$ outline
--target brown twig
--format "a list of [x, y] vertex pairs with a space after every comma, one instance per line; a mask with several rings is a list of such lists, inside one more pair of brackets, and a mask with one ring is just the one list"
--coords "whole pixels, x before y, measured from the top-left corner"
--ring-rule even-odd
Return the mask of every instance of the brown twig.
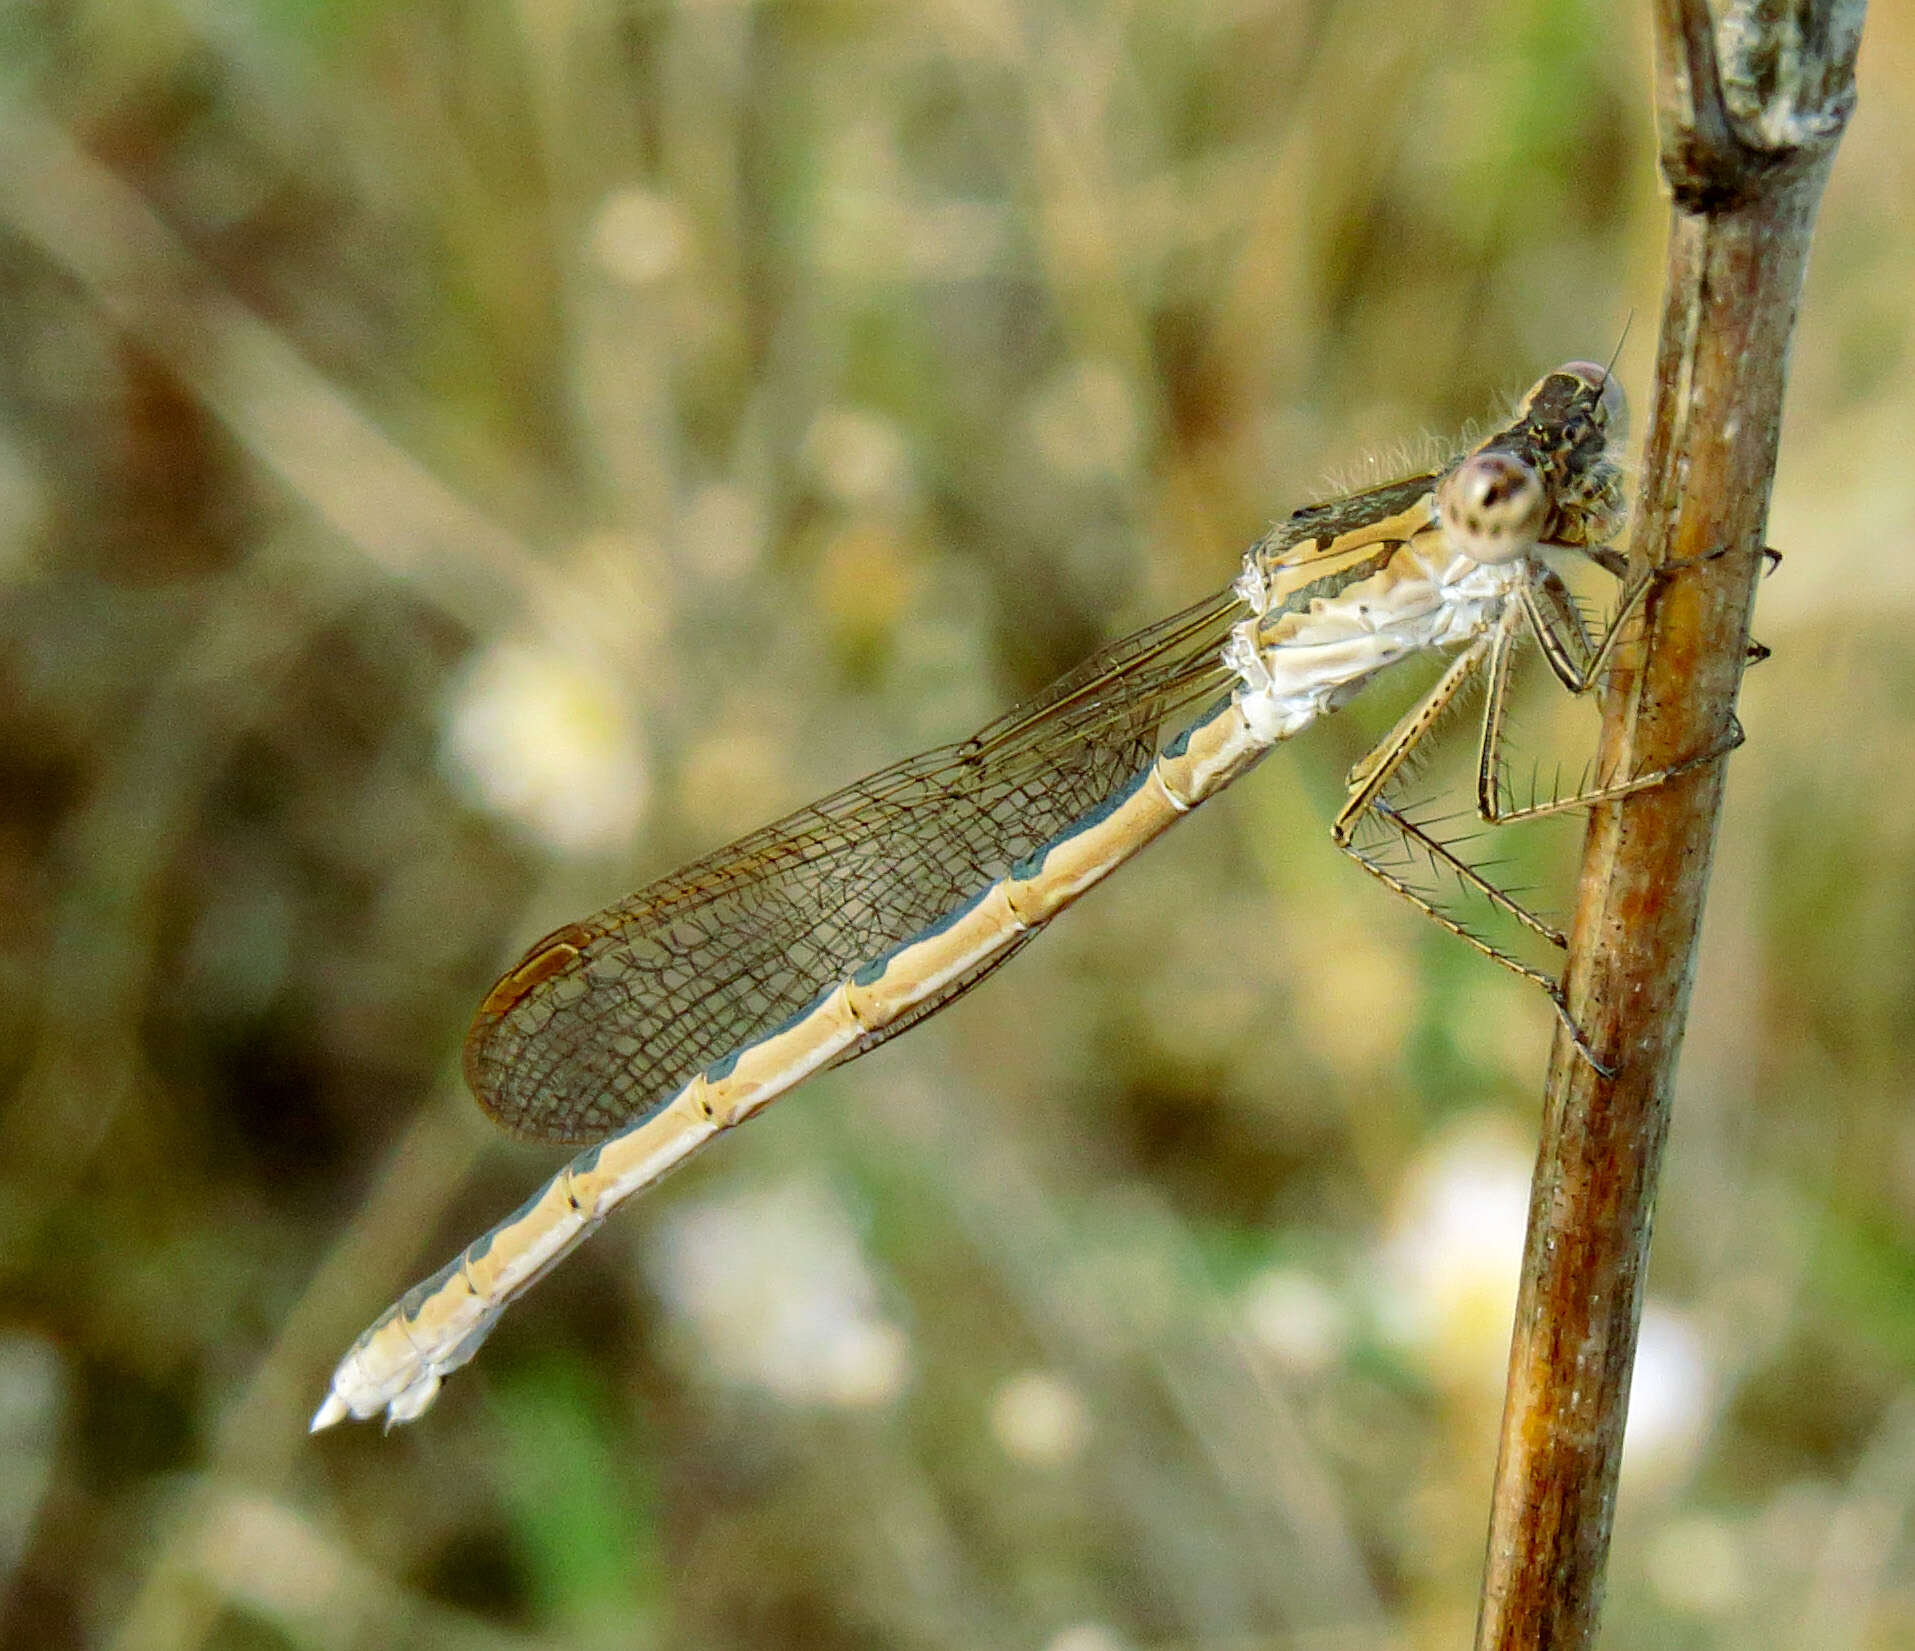
[[[1817, 203], [1850, 108], [1864, 0], [1738, 0], [1714, 23], [1703, 0], [1654, 0], [1662, 168], [1673, 196], [1666, 291], [1632, 553], [1671, 571], [1650, 598], [1641, 653], [1609, 685], [1601, 773], [1646, 773], [1730, 745], [1775, 458], [1789, 346]], [[1610, 1072], [1598, 1072], [1558, 1036], [1545, 1104], [1493, 1503], [1477, 1648], [1582, 1647], [1593, 1643], [1598, 1621], [1657, 1180], [1722, 789], [1722, 764], [1705, 762], [1677, 779], [1595, 810], [1587, 839], [1566, 984], [1573, 1014]]]

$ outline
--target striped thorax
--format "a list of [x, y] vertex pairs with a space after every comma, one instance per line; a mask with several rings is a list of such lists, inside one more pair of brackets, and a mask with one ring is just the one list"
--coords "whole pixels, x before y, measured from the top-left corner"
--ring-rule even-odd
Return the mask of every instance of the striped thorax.
[[1232, 632], [1225, 658], [1239, 679], [1238, 700], [1250, 725], [1267, 741], [1281, 741], [1346, 702], [1378, 672], [1419, 651], [1459, 646], [1485, 633], [1529, 576], [1527, 564], [1543, 543], [1579, 550], [1602, 549], [1604, 565], [1614, 565], [1606, 546], [1622, 522], [1621, 473], [1615, 458], [1626, 420], [1622, 388], [1602, 367], [1578, 361], [1557, 369], [1529, 390], [1514, 421], [1450, 466], [1297, 512], [1250, 551], [1235, 590], [1252, 613]]

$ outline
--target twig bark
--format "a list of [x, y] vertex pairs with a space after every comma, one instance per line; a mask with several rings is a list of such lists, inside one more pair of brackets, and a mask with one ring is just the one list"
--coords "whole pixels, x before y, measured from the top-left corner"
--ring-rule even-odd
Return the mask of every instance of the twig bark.
[[[1729, 745], [1764, 534], [1791, 334], [1818, 200], [1850, 109], [1864, 0], [1737, 0], [1714, 22], [1704, 0], [1654, 0], [1662, 168], [1672, 195], [1666, 295], [1631, 554], [1672, 571], [1650, 596], [1640, 653], [1613, 677], [1606, 703], [1602, 774], [1650, 772]], [[1477, 1648], [1588, 1647], [1596, 1635], [1659, 1168], [1722, 789], [1722, 763], [1712, 762], [1594, 812], [1587, 839], [1566, 984], [1573, 1014], [1611, 1073], [1597, 1072], [1559, 1035], [1552, 1060], [1513, 1339]]]

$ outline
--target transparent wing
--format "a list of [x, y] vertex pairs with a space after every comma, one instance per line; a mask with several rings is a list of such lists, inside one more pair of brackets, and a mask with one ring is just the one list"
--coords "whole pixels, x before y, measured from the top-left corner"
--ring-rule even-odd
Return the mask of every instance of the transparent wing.
[[[654, 1110], [702, 1068], [786, 1022], [861, 965], [882, 956], [974, 896], [1107, 797], [1154, 758], [1161, 726], [1176, 711], [1219, 695], [1228, 679], [1219, 652], [1240, 604], [1226, 590], [1112, 645], [970, 739], [920, 754], [866, 777], [707, 856], [535, 945], [487, 998], [465, 1040], [465, 1071], [475, 1096], [491, 1117], [521, 1135], [553, 1142], [593, 1141]], [[846, 1052], [847, 1060], [905, 1029], [977, 983], [1008, 951]]]

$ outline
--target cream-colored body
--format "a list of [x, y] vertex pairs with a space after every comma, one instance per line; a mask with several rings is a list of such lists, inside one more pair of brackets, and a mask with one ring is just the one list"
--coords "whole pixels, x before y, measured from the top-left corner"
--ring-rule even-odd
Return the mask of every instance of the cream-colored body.
[[[1507, 629], [1513, 598], [1536, 571], [1528, 556], [1558, 505], [1525, 462], [1531, 490], [1515, 501], [1522, 518], [1458, 516], [1458, 480], [1497, 437], [1456, 464], [1389, 495], [1387, 510], [1344, 512], [1316, 539], [1280, 530], [1251, 550], [1234, 591], [1243, 608], [1222, 655], [1235, 680], [1229, 696], [1199, 716], [1111, 798], [929, 928], [821, 989], [807, 1011], [691, 1077], [658, 1108], [580, 1154], [526, 1204], [384, 1314], [348, 1351], [312, 1424], [316, 1430], [349, 1416], [411, 1420], [430, 1404], [444, 1375], [471, 1357], [504, 1307], [587, 1236], [617, 1204], [653, 1183], [712, 1139], [916, 1009], [979, 977], [988, 965], [1283, 741], [1350, 699], [1371, 677], [1415, 653], [1463, 647], [1480, 660], [1492, 633]], [[1600, 369], [1576, 363], [1536, 387], [1570, 375], [1601, 418], [1620, 411], [1619, 394]], [[508, 1005], [572, 959], [536, 953], [497, 989]], [[1402, 754], [1394, 751], [1367, 771], [1372, 795]]]

